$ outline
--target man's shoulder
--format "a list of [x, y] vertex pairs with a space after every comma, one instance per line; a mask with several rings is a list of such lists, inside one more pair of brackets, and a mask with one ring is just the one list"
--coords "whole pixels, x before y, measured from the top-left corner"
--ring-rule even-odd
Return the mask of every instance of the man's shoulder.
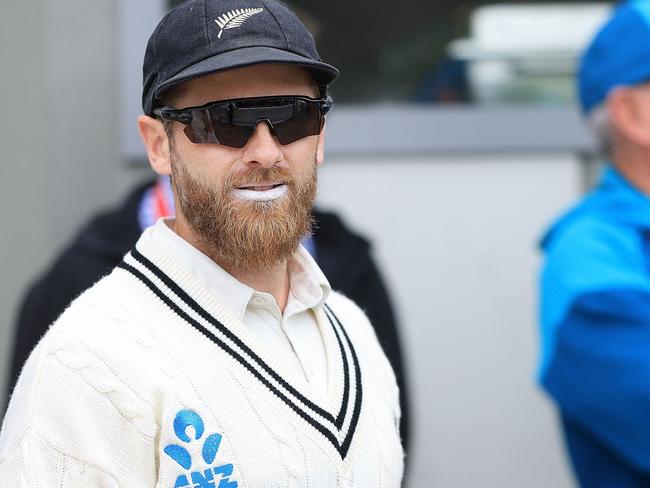
[[546, 256], [546, 270], [555, 270], [562, 274], [578, 274], [583, 273], [594, 278], [600, 276], [605, 280], [612, 279], [616, 281], [622, 278], [646, 274], [645, 252], [643, 247], [645, 236], [639, 228], [596, 213], [585, 213], [570, 220], [563, 222], [554, 229], [545, 240], [544, 249]]
[[348, 317], [361, 322], [368, 322], [368, 318], [360, 307], [352, 300], [339, 291], [333, 290], [330, 293], [326, 302], [326, 307], [338, 314]]
[[381, 350], [375, 331], [370, 322], [365, 312], [353, 301], [342, 293], [332, 290], [329, 296], [325, 306], [328, 313], [332, 314], [345, 330], [360, 347], [370, 346], [373, 347], [376, 345]]
[[112, 324], [125, 322], [134, 318], [128, 311], [128, 302], [124, 299], [129, 295], [124, 286], [128, 286], [119, 270], [114, 270], [100, 279], [77, 297], [71, 303], [54, 323], [52, 329], [83, 335], [94, 336], [101, 333], [104, 329]]
[[137, 309], [138, 305], [137, 292], [125, 279], [124, 273], [116, 270], [100, 280], [74, 300], [70, 305], [52, 325], [41, 341], [50, 354], [55, 354], [64, 359], [70, 358], [81, 353], [98, 358], [111, 368], [118, 369], [127, 369], [134, 364], [134, 358], [142, 357], [147, 343], [147, 329], [138, 317]]
[[591, 295], [595, 293], [618, 293], [623, 290], [646, 293], [650, 292], [650, 276], [647, 270], [647, 260], [645, 250], [645, 237], [641, 229], [595, 213], [586, 213], [568, 222], [556, 229], [544, 248], [546, 257], [541, 277], [541, 288], [542, 294], [541, 311], [542, 323], [551, 326], [560, 322], [579, 297]]
[[[12, 397], [11, 403], [25, 406], [25, 413], [14, 412], [14, 416], [30, 422], [47, 421], [51, 412], [67, 409], [73, 411], [83, 407], [74, 404], [76, 398], [83, 398], [86, 402], [84, 409], [94, 401], [102, 402], [107, 401], [137, 424], [139, 418], [146, 419], [135, 427], [146, 437], [153, 435], [146, 400], [157, 385], [159, 374], [151, 354], [157, 344], [136, 317], [135, 311], [124, 298], [134, 291], [117, 271], [99, 281], [74, 300], [71, 304], [51, 326], [35, 348], [22, 371]], [[136, 405], [134, 413], [129, 411], [130, 405]]]

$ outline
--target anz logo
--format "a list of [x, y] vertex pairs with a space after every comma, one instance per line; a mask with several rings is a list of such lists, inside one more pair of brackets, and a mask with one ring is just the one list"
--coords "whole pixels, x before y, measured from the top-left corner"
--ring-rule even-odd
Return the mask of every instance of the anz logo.
[[[187, 472], [178, 476], [173, 488], [238, 488], [238, 482], [230, 479], [233, 472], [233, 464], [228, 464], [213, 466], [222, 438], [221, 434], [215, 433], [204, 438], [201, 451], [203, 463], [201, 469], [192, 470], [193, 460], [188, 450], [180, 444], [169, 444], [164, 449], [165, 453]], [[184, 443], [189, 445], [195, 441], [201, 441], [205, 432], [204, 423], [202, 419], [195, 411], [185, 409], [178, 412], [174, 420], [173, 427], [177, 438]], [[188, 427], [193, 427], [193, 436], [188, 435]]]

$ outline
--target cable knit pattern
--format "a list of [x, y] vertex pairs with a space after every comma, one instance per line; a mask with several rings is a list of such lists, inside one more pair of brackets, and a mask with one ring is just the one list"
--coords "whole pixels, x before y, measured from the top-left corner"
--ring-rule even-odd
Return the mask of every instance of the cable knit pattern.
[[126, 383], [109, 370], [101, 360], [81, 345], [76, 345], [74, 339], [65, 340], [60, 338], [54, 342], [51, 353], [61, 364], [79, 373], [88, 383], [92, 387], [108, 397], [118, 411], [125, 417], [146, 437], [153, 438], [157, 430], [157, 425], [153, 422], [154, 416], [151, 407], [144, 402]]
[[30, 356], [14, 392], [0, 435], [0, 478], [5, 486], [70, 488], [75, 487], [237, 488], [242, 487], [315, 488], [348, 487], [397, 488], [401, 482], [403, 462], [397, 427], [399, 412], [395, 378], [365, 315], [348, 299], [334, 292], [316, 316], [321, 329], [332, 336], [327, 349], [328, 374], [331, 378], [326, 396], [275, 356], [228, 309], [174, 262], [145, 232], [134, 250], [116, 270], [78, 298], [55, 323]]

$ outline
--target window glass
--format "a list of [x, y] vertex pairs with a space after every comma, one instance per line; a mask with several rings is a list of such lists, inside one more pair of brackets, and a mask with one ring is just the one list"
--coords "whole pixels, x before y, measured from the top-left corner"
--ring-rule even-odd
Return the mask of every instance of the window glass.
[[[338, 103], [356, 103], [389, 101], [428, 103], [474, 103], [478, 104], [525, 103], [560, 104], [573, 102], [574, 96], [574, 78], [577, 57], [611, 8], [611, 2], [594, 3], [590, 2], [556, 3], [533, 1], [495, 4], [478, 1], [438, 0], [403, 0], [399, 2], [384, 0], [290, 0], [287, 4], [298, 13], [316, 38], [322, 59], [340, 68], [342, 75], [331, 87]], [[170, 7], [183, 2], [178, 0], [170, 0]]]

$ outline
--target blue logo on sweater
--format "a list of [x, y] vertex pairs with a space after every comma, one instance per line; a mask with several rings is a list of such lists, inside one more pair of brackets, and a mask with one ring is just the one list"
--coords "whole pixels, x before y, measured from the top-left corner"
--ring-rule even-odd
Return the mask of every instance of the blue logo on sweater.
[[[238, 482], [230, 480], [233, 470], [233, 464], [220, 465], [216, 467], [212, 466], [218, 452], [222, 438], [221, 434], [215, 433], [205, 437], [201, 451], [202, 457], [207, 469], [191, 471], [193, 463], [189, 451], [181, 445], [175, 444], [169, 444], [164, 449], [165, 453], [187, 472], [177, 477], [174, 488], [238, 488]], [[174, 420], [173, 426], [177, 438], [186, 444], [201, 440], [205, 431], [203, 419], [195, 412], [187, 409], [178, 412]], [[193, 436], [188, 435], [188, 427], [193, 427]]]

